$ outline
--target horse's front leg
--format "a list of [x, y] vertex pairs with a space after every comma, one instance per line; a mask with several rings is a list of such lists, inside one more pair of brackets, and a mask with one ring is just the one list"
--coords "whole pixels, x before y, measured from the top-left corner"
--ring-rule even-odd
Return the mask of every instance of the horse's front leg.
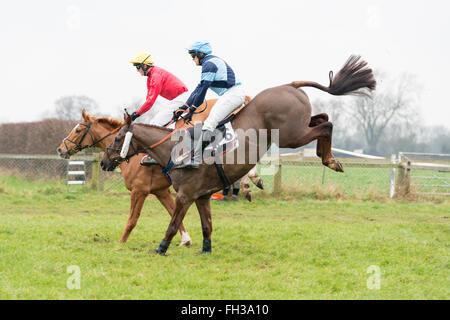
[[135, 227], [139, 218], [143, 205], [148, 194], [147, 192], [138, 191], [134, 189], [131, 193], [130, 202], [130, 211], [126, 226], [123, 234], [119, 242], [126, 242], [131, 232]]
[[172, 239], [176, 234], [179, 229], [182, 222], [188, 209], [193, 202], [193, 200], [179, 192], [177, 195], [175, 202], [175, 208], [170, 222], [164, 238], [161, 242], [159, 246], [154, 252], [164, 256], [168, 248]]
[[[174, 210], [175, 206], [175, 202], [170, 192], [169, 188], [162, 190], [155, 193], [154, 193], [157, 197], [158, 199], [163, 205], [171, 216], [173, 215]], [[188, 233], [183, 224], [182, 222], [180, 225], [180, 229], [179, 229], [182, 241], [181, 242], [179, 246], [184, 246], [188, 247], [191, 245], [192, 241]]]
[[210, 200], [211, 195], [207, 195], [200, 198], [195, 201], [198, 211], [200, 215], [203, 235], [203, 243], [202, 254], [210, 254], [212, 249], [211, 243], [212, 223], [211, 215]]
[[247, 174], [250, 179], [259, 189], [263, 190], [264, 188], [263, 180], [259, 176], [257, 170], [257, 165], [255, 165]]

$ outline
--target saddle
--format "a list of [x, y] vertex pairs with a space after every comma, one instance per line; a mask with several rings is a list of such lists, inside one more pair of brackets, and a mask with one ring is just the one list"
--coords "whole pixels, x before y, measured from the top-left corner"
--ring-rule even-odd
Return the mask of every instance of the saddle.
[[[200, 111], [195, 111], [191, 121], [189, 122], [182, 118], [178, 120], [175, 124], [175, 129], [179, 129], [193, 127], [197, 123], [203, 123], [209, 115], [212, 108], [214, 106], [218, 99], [211, 99], [213, 100], [208, 100], [203, 103], [196, 109]], [[250, 96], [246, 96], [243, 104], [228, 115], [219, 123], [218, 127], [223, 124], [232, 120], [236, 114], [240, 112], [251, 100]]]
[[[210, 155], [214, 156], [235, 150], [238, 146], [237, 137], [231, 125], [231, 122], [235, 117], [252, 99], [246, 95], [244, 103], [229, 114], [216, 126], [215, 134], [210, 143], [202, 146], [202, 151], [208, 150]], [[176, 126], [185, 131], [183, 135], [189, 134], [191, 141], [191, 150], [194, 150], [194, 143], [198, 138], [199, 130], [195, 130], [195, 127], [200, 125], [208, 116], [213, 105], [209, 106], [207, 101], [199, 107], [201, 111], [192, 117], [192, 121], [188, 123], [181, 119], [177, 121]], [[220, 152], [216, 154], [216, 150]], [[216, 149], [222, 149], [220, 151]], [[178, 161], [182, 161], [180, 158]]]

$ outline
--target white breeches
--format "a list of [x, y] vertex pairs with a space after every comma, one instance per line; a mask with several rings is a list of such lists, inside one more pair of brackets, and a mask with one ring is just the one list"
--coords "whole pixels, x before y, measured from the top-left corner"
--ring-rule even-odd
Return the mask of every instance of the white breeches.
[[222, 121], [226, 116], [239, 107], [244, 103], [245, 99], [245, 92], [242, 85], [238, 85], [232, 87], [223, 94], [212, 108], [209, 115], [205, 121], [203, 126], [203, 130], [214, 131], [220, 121]]
[[157, 106], [157, 110], [155, 110], [155, 115], [151, 119], [149, 123], [154, 125], [163, 126], [171, 120], [173, 116], [173, 112], [182, 106], [186, 101], [189, 97], [189, 93], [185, 92], [172, 100], [171, 101], [167, 100], [161, 103]]

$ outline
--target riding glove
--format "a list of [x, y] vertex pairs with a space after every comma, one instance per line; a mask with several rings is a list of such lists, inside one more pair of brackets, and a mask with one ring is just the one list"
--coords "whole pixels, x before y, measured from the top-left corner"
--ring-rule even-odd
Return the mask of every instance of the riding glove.
[[192, 121], [192, 117], [196, 109], [195, 107], [191, 106], [189, 108], [189, 113], [184, 117], [185, 121], [186, 122], [190, 122]]
[[132, 121], [133, 121], [141, 115], [136, 112], [133, 112], [131, 115], [131, 117]]
[[172, 121], [173, 119], [173, 121], [177, 121], [179, 118], [184, 112], [184, 110], [178, 109], [179, 110], [175, 110], [173, 113]]

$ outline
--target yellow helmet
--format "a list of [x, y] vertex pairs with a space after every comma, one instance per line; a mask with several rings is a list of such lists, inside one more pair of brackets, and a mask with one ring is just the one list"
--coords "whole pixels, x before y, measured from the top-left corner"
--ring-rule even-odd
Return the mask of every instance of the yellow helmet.
[[154, 61], [150, 54], [146, 52], [141, 52], [136, 55], [136, 57], [129, 63], [136, 64], [144, 64], [150, 66], [154, 65]]

